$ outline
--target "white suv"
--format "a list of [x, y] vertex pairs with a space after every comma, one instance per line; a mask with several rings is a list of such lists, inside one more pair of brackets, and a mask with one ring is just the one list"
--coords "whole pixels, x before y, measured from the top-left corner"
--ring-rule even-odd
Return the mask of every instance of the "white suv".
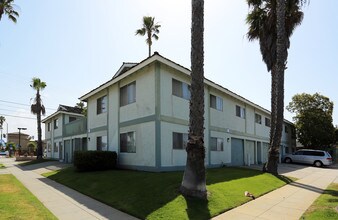
[[304, 149], [297, 151], [292, 154], [286, 154], [284, 157], [284, 162], [287, 163], [293, 163], [291, 162], [300, 163], [313, 164], [314, 166], [319, 167], [324, 166], [322, 165], [328, 166], [332, 164], [332, 158], [330, 154], [326, 151], [318, 150], [307, 149]]

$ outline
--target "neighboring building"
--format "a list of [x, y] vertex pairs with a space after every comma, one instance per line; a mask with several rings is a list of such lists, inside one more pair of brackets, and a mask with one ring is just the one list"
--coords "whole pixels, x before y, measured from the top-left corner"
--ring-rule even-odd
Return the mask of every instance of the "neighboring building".
[[[190, 93], [189, 89], [190, 75], [190, 70], [156, 53], [138, 64], [132, 63], [124, 63], [112, 79], [79, 98], [87, 103], [87, 133], [79, 135], [80, 140], [88, 140], [87, 150], [97, 150], [116, 151], [118, 155], [118, 165], [125, 168], [155, 171], [161, 171], [182, 169], [186, 163], [186, 154], [185, 147], [187, 142], [189, 125], [189, 105]], [[222, 164], [238, 166], [262, 163], [267, 161], [270, 126], [270, 112], [256, 104], [205, 78], [204, 92], [205, 96], [205, 134], [204, 138], [206, 150], [205, 164], [210, 167], [217, 166]], [[281, 155], [294, 150], [296, 144], [293, 124], [285, 119], [280, 151]], [[54, 130], [48, 132], [46, 126], [46, 135], [47, 143], [53, 144], [64, 143], [74, 139], [60, 131], [56, 134]], [[58, 118], [64, 126], [67, 120], [62, 118], [59, 111], [43, 121], [51, 124], [58, 114]], [[53, 138], [50, 132], [55, 133]]]
[[21, 151], [28, 151], [28, 143], [30, 142], [31, 136], [27, 134], [20, 132], [20, 135], [19, 134], [19, 132], [16, 132], [12, 133], [8, 133], [7, 142], [10, 143], [10, 142], [15, 143], [17, 151], [18, 149], [19, 151], [19, 136], [20, 136], [20, 139]]
[[69, 163], [73, 161], [73, 152], [76, 150], [87, 150], [87, 122], [86, 118], [82, 113], [82, 109], [76, 107], [72, 107], [63, 105], [59, 105], [59, 106], [56, 112], [42, 120], [43, 123], [45, 123], [45, 131], [46, 153], [48, 158], [52, 158]]

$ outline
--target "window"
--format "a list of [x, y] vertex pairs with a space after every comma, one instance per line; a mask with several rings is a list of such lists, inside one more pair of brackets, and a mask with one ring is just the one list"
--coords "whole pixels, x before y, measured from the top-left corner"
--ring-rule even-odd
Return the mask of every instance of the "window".
[[210, 107], [216, 109], [220, 111], [223, 111], [223, 99], [220, 97], [212, 95], [210, 95]]
[[107, 96], [103, 96], [103, 97], [97, 99], [97, 114], [99, 114], [103, 113], [107, 111]]
[[47, 147], [48, 152], [51, 152], [51, 144], [49, 143], [48, 142]]
[[50, 131], [51, 129], [51, 125], [50, 121], [47, 125], [47, 131]]
[[76, 120], [78, 118], [70, 116], [69, 117], [69, 123]]
[[173, 149], [185, 149], [187, 145], [188, 139], [188, 134], [183, 133], [179, 133], [173, 132]]
[[236, 116], [237, 116], [244, 119], [245, 117], [245, 108], [239, 107], [241, 106], [236, 105]]
[[54, 129], [57, 129], [59, 126], [58, 119], [55, 119], [54, 122]]
[[56, 153], [58, 152], [58, 146], [56, 142], [55, 141], [54, 146], [53, 152]]
[[97, 151], [103, 151], [107, 150], [107, 136], [101, 136], [97, 137]]
[[288, 133], [288, 128], [285, 124], [285, 133]]
[[271, 127], [271, 120], [269, 118], [265, 118], [265, 126], [270, 127]]
[[257, 114], [255, 114], [255, 123], [262, 124], [262, 119], [261, 115]]
[[223, 138], [217, 138], [211, 137], [210, 142], [210, 150], [213, 151], [223, 151], [223, 144], [224, 146]]
[[187, 100], [190, 100], [191, 93], [190, 92], [190, 86], [187, 84], [183, 82], [179, 81], [175, 79], [172, 79], [172, 94], [179, 97], [183, 98]]
[[120, 136], [120, 152], [131, 153], [136, 153], [136, 145], [135, 136], [135, 132], [129, 132], [127, 133], [121, 133]]
[[296, 139], [296, 131], [295, 127], [292, 126], [291, 129], [291, 137], [294, 139]]
[[120, 88], [120, 105], [121, 107], [132, 103], [136, 102], [136, 82], [133, 82], [129, 84]]

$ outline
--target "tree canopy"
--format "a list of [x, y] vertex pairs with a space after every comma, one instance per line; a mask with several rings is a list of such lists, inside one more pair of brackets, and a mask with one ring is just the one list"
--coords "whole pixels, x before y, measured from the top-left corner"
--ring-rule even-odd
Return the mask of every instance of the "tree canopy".
[[14, 0], [0, 0], [0, 19], [1, 21], [2, 17], [4, 14], [8, 16], [9, 19], [15, 23], [17, 22], [17, 18], [19, 17], [19, 13], [15, 10], [15, 5], [13, 4]]
[[303, 145], [307, 147], [316, 148], [320, 148], [335, 143], [335, 129], [332, 123], [333, 102], [331, 102], [329, 98], [319, 94], [320, 93], [310, 94], [303, 93], [301, 94], [297, 94], [293, 96], [292, 100], [286, 108], [289, 112], [297, 114], [293, 118], [295, 122], [296, 131], [299, 142]]

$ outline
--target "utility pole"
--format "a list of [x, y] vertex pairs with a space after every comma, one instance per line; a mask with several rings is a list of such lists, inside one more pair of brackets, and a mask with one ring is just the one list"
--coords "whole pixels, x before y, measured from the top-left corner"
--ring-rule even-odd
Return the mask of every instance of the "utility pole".
[[21, 151], [21, 130], [27, 130], [27, 128], [18, 128], [19, 132], [19, 148]]

